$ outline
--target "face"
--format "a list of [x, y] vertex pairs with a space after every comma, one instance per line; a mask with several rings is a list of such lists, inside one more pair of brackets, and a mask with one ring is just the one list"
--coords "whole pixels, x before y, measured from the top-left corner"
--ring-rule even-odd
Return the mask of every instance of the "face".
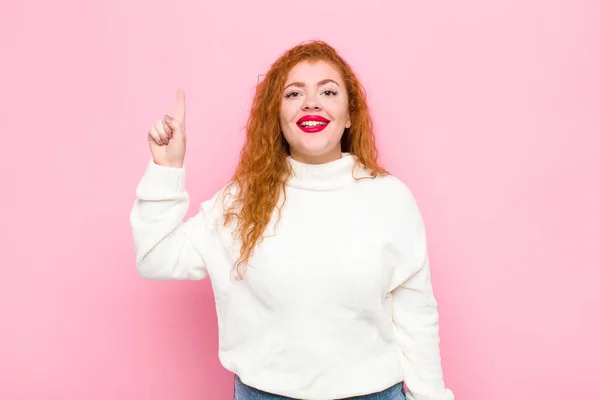
[[348, 94], [341, 75], [335, 67], [324, 61], [311, 62], [305, 61], [295, 65], [288, 75], [283, 94], [279, 118], [284, 137], [289, 144], [291, 157], [301, 162], [319, 164], [335, 160], [341, 158], [341, 139], [345, 129], [351, 126], [348, 104]]

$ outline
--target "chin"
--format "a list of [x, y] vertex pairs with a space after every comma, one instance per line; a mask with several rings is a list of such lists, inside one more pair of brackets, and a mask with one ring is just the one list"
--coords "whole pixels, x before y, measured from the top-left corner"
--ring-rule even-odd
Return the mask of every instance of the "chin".
[[336, 146], [320, 145], [309, 145], [302, 143], [292, 147], [294, 147], [297, 153], [313, 156], [318, 156], [330, 153], [336, 151]]
[[291, 150], [292, 155], [301, 160], [300, 161], [321, 163], [324, 162], [331, 161], [339, 157], [341, 153], [341, 149], [337, 146], [329, 147], [311, 147], [297, 146]]
[[293, 138], [289, 138], [288, 142], [290, 146], [290, 153], [298, 158], [306, 159], [306, 161], [322, 162], [337, 158], [341, 152], [341, 146], [340, 141], [342, 135], [333, 135], [326, 130], [316, 134], [305, 133], [301, 131], [293, 133]]
[[300, 151], [307, 154], [316, 155], [320, 155], [329, 153], [336, 150], [339, 146], [340, 140], [336, 140], [336, 138], [323, 136], [320, 137], [316, 136], [311, 137], [305, 137], [300, 140], [296, 142], [295, 147]]

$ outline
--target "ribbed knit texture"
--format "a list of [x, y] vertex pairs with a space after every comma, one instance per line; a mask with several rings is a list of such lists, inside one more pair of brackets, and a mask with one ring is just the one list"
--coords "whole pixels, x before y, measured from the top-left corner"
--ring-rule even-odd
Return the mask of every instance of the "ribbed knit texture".
[[287, 198], [278, 225], [276, 210], [262, 242], [253, 252], [244, 280], [235, 282], [231, 268], [239, 254], [240, 244], [233, 240], [233, 226], [223, 227], [223, 202], [227, 200], [222, 190], [203, 203], [200, 210], [184, 222], [190, 199], [185, 188], [185, 169], [161, 167], [150, 161], [138, 186], [130, 220], [132, 228], [139, 274], [149, 279], [201, 279], [209, 275], [215, 296], [219, 335], [219, 356], [223, 366], [240, 377], [243, 382], [258, 389], [297, 399], [330, 400], [378, 392], [404, 380], [408, 388], [408, 400], [454, 400], [454, 394], [444, 384], [439, 348], [437, 304], [432, 290], [424, 226], [416, 203], [408, 187], [393, 176], [354, 180], [370, 175], [351, 154], [344, 154], [340, 159], [321, 165], [304, 164], [289, 158], [294, 173], [286, 188]]

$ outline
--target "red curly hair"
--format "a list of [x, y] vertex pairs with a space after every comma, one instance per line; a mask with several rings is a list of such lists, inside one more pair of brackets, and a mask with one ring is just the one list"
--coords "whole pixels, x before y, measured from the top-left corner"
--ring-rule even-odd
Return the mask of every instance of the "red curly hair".
[[285, 202], [285, 185], [292, 172], [287, 159], [289, 155], [289, 147], [283, 135], [279, 121], [279, 115], [284, 87], [289, 71], [298, 63], [304, 61], [327, 61], [339, 70], [348, 92], [351, 127], [344, 131], [341, 141], [342, 151], [353, 154], [370, 172], [371, 177], [389, 174], [378, 163], [378, 153], [375, 142], [371, 117], [367, 105], [365, 90], [349, 65], [334, 48], [322, 41], [312, 41], [290, 48], [274, 62], [262, 81], [257, 86], [246, 128], [246, 140], [241, 150], [239, 164], [227, 188], [235, 187], [235, 201], [225, 210], [223, 223], [227, 224], [234, 219], [237, 223], [236, 236], [242, 243], [239, 257], [233, 267], [239, 275], [235, 279], [242, 280], [244, 273], [239, 270], [249, 259], [255, 246], [262, 241], [264, 232], [283, 192], [284, 200], [278, 209], [280, 218], [282, 206]]

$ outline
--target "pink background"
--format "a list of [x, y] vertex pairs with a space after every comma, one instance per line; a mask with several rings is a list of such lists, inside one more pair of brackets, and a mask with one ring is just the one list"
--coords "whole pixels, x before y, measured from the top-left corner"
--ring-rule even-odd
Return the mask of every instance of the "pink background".
[[150, 124], [172, 106], [179, 85], [187, 91], [189, 143], [187, 163], [193, 211], [227, 180], [236, 162], [254, 84], [281, 52], [302, 41], [319, 38], [329, 41], [352, 63], [369, 93], [384, 165], [408, 184], [417, 196], [428, 230], [435, 292], [440, 304], [442, 353], [447, 384], [460, 400], [599, 399], [600, 212], [600, 5], [592, 0], [407, 2], [366, 0], [221, 2], [217, 1], [7, 1], [2, 2], [0, 33], [1, 62], [2, 194], [1, 198], [2, 286], [0, 293], [0, 398], [53, 400], [106, 399], [232, 399], [232, 375], [218, 363], [216, 319], [210, 282], [152, 282], [137, 276], [128, 217], [136, 186], [149, 156], [145, 134]]

